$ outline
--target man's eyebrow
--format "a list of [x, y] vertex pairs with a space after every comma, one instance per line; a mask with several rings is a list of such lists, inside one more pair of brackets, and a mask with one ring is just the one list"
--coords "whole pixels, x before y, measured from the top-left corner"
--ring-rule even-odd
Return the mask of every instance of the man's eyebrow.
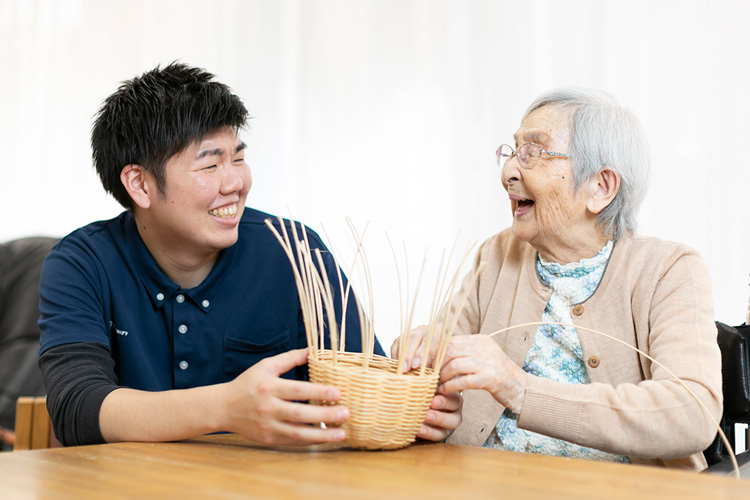
[[[197, 153], [195, 157], [196, 160], [199, 160], [209, 156], [220, 156], [224, 155], [224, 150], [221, 148], [216, 148], [212, 149], [208, 149], [202, 150]], [[239, 152], [243, 150], [247, 147], [245, 143], [241, 142], [235, 149], [233, 154], [237, 154]]]
[[199, 151], [196, 155], [194, 159], [198, 160], [202, 159], [208, 156], [221, 156], [224, 154], [224, 150], [220, 148], [213, 149], [208, 149]]

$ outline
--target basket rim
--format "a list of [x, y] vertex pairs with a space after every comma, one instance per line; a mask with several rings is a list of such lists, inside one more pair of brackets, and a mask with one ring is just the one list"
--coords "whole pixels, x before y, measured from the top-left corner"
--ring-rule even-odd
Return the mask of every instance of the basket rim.
[[[371, 375], [378, 378], [391, 378], [398, 381], [418, 379], [437, 379], [440, 375], [432, 368], [426, 366], [424, 375], [420, 375], [420, 369], [416, 368], [400, 374], [396, 372], [398, 365], [397, 361], [378, 354], [373, 354], [368, 356], [370, 363], [366, 371], [361, 364], [365, 354], [358, 352], [339, 351], [335, 354], [339, 359], [334, 363], [332, 350], [328, 349], [320, 349], [316, 352], [320, 357], [314, 357], [308, 354], [308, 363], [317, 365], [329, 371], [339, 371], [354, 374]], [[387, 368], [378, 365], [385, 364]]]

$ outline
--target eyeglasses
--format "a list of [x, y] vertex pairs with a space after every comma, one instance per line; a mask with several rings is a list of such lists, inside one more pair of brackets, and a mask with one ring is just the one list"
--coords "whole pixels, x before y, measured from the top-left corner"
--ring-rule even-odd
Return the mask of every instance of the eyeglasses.
[[573, 158], [570, 155], [544, 149], [540, 146], [534, 143], [526, 143], [518, 148], [518, 151], [514, 151], [512, 147], [506, 144], [501, 145], [496, 152], [497, 163], [501, 167], [514, 156], [516, 156], [521, 166], [525, 169], [531, 169], [537, 164], [540, 158], [544, 155], [551, 157], [568, 158]]

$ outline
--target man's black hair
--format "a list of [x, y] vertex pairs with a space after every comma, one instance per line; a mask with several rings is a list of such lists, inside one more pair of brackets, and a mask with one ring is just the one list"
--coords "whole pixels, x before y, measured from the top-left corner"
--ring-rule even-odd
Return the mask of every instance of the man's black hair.
[[94, 165], [104, 187], [125, 209], [132, 209], [134, 204], [121, 182], [120, 173], [125, 166], [131, 164], [140, 165], [155, 177], [160, 194], [164, 195], [166, 186], [165, 167], [168, 159], [182, 151], [192, 143], [217, 130], [228, 127], [238, 130], [246, 125], [248, 112], [241, 100], [224, 84], [213, 81], [214, 75], [200, 68], [190, 67], [182, 63], [174, 62], [162, 69], [158, 67], [123, 83], [116, 92], [106, 98], [98, 112], [93, 126], [91, 140]]

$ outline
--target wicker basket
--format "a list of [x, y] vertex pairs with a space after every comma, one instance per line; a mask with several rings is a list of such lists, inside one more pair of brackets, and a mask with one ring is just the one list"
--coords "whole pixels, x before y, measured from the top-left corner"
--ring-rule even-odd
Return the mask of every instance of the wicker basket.
[[413, 442], [424, 420], [437, 387], [438, 375], [428, 368], [422, 376], [415, 370], [405, 374], [397, 375], [397, 361], [376, 355], [369, 358], [368, 370], [363, 368], [363, 353], [337, 352], [337, 361], [334, 365], [331, 350], [318, 350], [317, 359], [311, 355], [308, 360], [311, 382], [338, 387], [342, 394], [341, 403], [349, 409], [350, 417], [343, 426], [347, 432], [347, 443], [354, 448], [373, 450], [402, 448]]

